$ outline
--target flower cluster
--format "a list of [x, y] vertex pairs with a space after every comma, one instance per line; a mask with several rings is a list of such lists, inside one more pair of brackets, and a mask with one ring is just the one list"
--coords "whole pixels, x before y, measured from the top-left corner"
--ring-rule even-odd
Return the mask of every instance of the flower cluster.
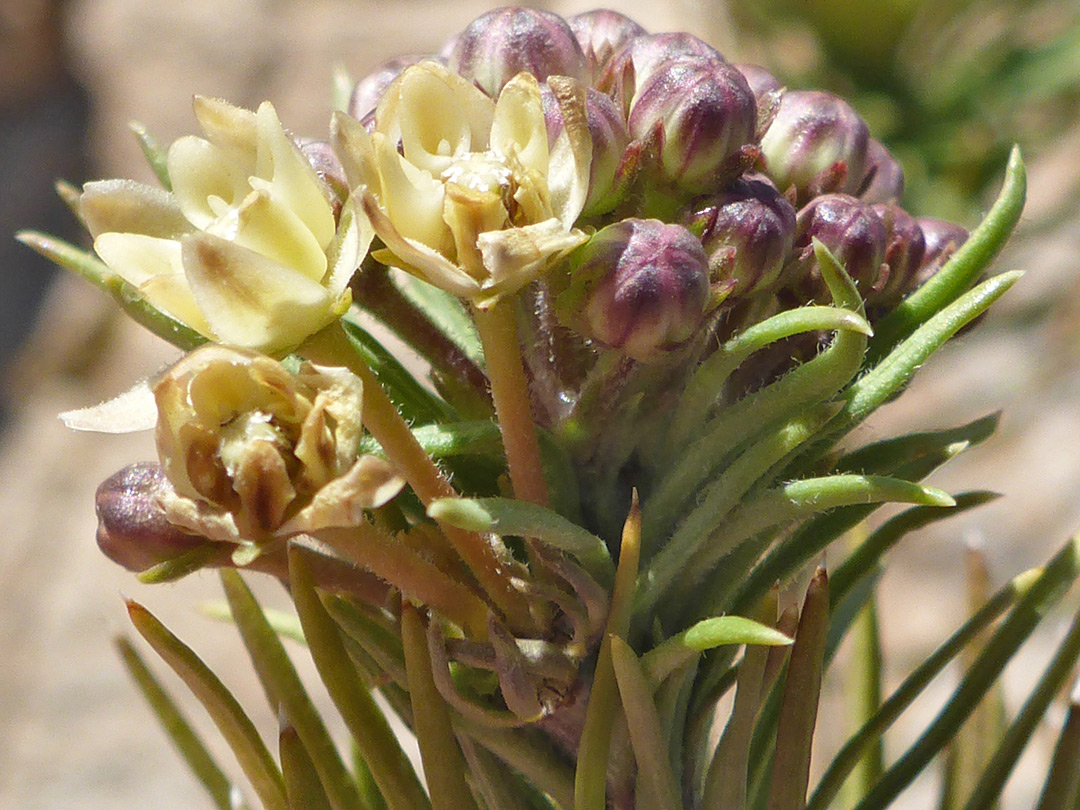
[[[369, 699], [375, 686], [417, 733], [435, 807], [744, 807], [750, 790], [776, 807], [804, 806], [817, 695], [830, 628], [841, 635], [849, 625], [829, 615], [828, 575], [814, 572], [803, 608], [779, 604], [775, 584], [796, 582], [828, 544], [884, 502], [913, 503], [912, 526], [985, 501], [984, 495], [956, 498], [919, 482], [937, 466], [987, 433], [982, 424], [838, 452], [836, 443], [905, 385], [929, 354], [1003, 295], [1018, 275], [979, 279], [1020, 213], [1024, 171], [1017, 155], [1000, 200], [970, 243], [964, 228], [904, 211], [902, 169], [850, 105], [831, 94], [786, 90], [761, 67], [734, 64], [691, 34], [649, 34], [622, 14], [597, 10], [565, 20], [546, 11], [504, 7], [477, 18], [437, 54], [393, 59], [359, 82], [323, 140], [297, 140], [284, 130], [268, 103], [254, 113], [202, 98], [194, 108], [206, 138], [181, 138], [164, 154], [147, 145], [165, 189], [116, 180], [86, 185], [74, 205], [93, 237], [96, 256], [33, 234], [27, 240], [110, 291], [145, 325], [190, 352], [151, 384], [159, 461], [126, 468], [98, 490], [99, 544], [110, 557], [156, 581], [208, 566], [266, 572], [288, 583], [310, 651], [371, 772], [369, 805], [424, 810], [429, 800]], [[249, 738], [234, 741], [242, 765], [265, 807], [366, 805], [303, 704], [272, 629], [235, 572], [222, 572], [231, 609], [283, 723], [281, 769]], [[185, 647], [138, 605], [130, 608], [137, 628], [202, 696], [219, 694]], [[833, 601], [864, 599], [891, 534], [873, 537], [839, 569]], [[429, 362], [429, 380], [410, 374], [354, 316], [365, 310]], [[709, 744], [717, 701], [737, 681], [736, 703], [718, 747]], [[247, 721], [230, 703], [207, 701], [223, 729]]]

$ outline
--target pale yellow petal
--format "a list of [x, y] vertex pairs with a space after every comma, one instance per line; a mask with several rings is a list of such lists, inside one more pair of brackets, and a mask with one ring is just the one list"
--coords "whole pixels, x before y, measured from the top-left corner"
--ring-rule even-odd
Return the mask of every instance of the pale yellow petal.
[[178, 321], [187, 325], [204, 335], [212, 337], [213, 333], [200, 311], [189, 287], [184, 273], [179, 242], [137, 234], [108, 232], [102, 234], [95, 240], [94, 247], [100, 258], [120, 277], [137, 288], [151, 305]]
[[349, 188], [354, 189], [360, 186], [367, 186], [379, 193], [379, 181], [371, 136], [360, 122], [342, 112], [335, 112], [331, 121], [331, 140], [334, 150], [344, 169]]
[[335, 227], [333, 212], [325, 196], [318, 175], [283, 128], [270, 102], [263, 102], [256, 113], [258, 136], [258, 160], [257, 173], [260, 178], [271, 181], [270, 191], [276, 202], [289, 208], [297, 214], [311, 232], [321, 248], [325, 248], [333, 238]]
[[369, 249], [375, 235], [372, 223], [359, 205], [355, 196], [351, 196], [342, 207], [337, 233], [327, 251], [327, 258], [330, 270], [323, 283], [332, 296], [339, 295], [345, 290]]
[[587, 240], [587, 235], [580, 230], [565, 231], [558, 219], [551, 219], [541, 223], [481, 234], [478, 243], [489, 277], [475, 303], [483, 308], [490, 306], [501, 297], [515, 293], [547, 271], [567, 253]]
[[548, 146], [547, 131], [539, 87], [535, 77], [528, 73], [520, 73], [508, 82], [499, 95], [495, 108], [490, 140], [492, 151], [501, 156], [515, 156], [525, 168], [538, 173], [541, 177], [546, 178], [548, 173]]
[[588, 126], [586, 107], [586, 91], [583, 85], [569, 78], [554, 76], [547, 80], [561, 108], [564, 128], [551, 148], [548, 181], [552, 209], [563, 225], [564, 229], [570, 229], [581, 212], [587, 197], [592, 156], [592, 141]]
[[249, 167], [232, 159], [225, 150], [203, 139], [186, 135], [174, 142], [168, 151], [167, 162], [174, 195], [185, 217], [198, 228], [209, 227], [227, 207], [237, 204], [249, 193]]
[[207, 321], [222, 342], [271, 354], [293, 348], [341, 314], [336, 309], [337, 300], [320, 284], [292, 269], [243, 247], [206, 233], [197, 233], [182, 239], [183, 266], [193, 293]]
[[405, 160], [437, 177], [447, 168], [455, 157], [474, 151], [471, 127], [454, 87], [440, 75], [428, 70], [420, 69], [403, 74], [399, 86], [400, 102], [396, 108], [396, 123]]
[[257, 139], [255, 114], [250, 110], [239, 107], [221, 99], [199, 96], [195, 96], [193, 103], [194, 114], [209, 141], [222, 149], [228, 151], [233, 158], [245, 162], [244, 170], [248, 174], [255, 172], [256, 149]]
[[175, 198], [163, 189], [130, 180], [105, 180], [86, 183], [79, 198], [79, 214], [93, 238], [105, 232], [137, 233], [167, 239], [175, 238], [192, 230], [192, 226], [183, 215]]
[[365, 510], [382, 506], [398, 494], [404, 486], [404, 481], [389, 462], [373, 456], [366, 455], [360, 457], [345, 475], [332, 481], [317, 492], [311, 503], [280, 527], [279, 534], [284, 535], [316, 531], [323, 528], [358, 525], [363, 519]]
[[453, 252], [453, 241], [450, 232], [443, 220], [443, 184], [429, 173], [414, 166], [397, 153], [396, 145], [377, 132], [372, 138], [380, 177], [379, 200], [397, 231], [407, 238], [420, 242], [444, 254]]
[[321, 282], [326, 275], [327, 259], [322, 247], [294, 210], [283, 205], [267, 189], [250, 192], [240, 205], [230, 209], [205, 231], [214, 235], [235, 242], [299, 272], [316, 282]]

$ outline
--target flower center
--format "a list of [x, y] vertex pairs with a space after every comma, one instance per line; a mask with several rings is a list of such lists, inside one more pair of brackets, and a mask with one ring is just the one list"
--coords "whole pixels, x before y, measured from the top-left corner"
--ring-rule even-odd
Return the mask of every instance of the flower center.
[[501, 194], [502, 190], [510, 187], [513, 177], [512, 171], [500, 157], [491, 151], [469, 153], [457, 159], [446, 169], [442, 172], [441, 179], [448, 184], [455, 184], [476, 192]]

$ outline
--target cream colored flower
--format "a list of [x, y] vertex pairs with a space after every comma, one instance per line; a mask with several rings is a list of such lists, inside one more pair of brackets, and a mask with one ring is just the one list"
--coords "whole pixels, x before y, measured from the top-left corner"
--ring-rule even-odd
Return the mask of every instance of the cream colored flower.
[[555, 143], [548, 142], [540, 88], [534, 76], [523, 72], [507, 83], [495, 102], [469, 82], [436, 62], [426, 61], [406, 69], [385, 94], [376, 113], [375, 131], [370, 135], [357, 122], [339, 113], [334, 122], [334, 141], [360, 204], [387, 248], [374, 256], [484, 307], [531, 282], [587, 237], [574, 226], [588, 191], [591, 144], [585, 112], [585, 87], [562, 76], [547, 80], [567, 124]]
[[123, 179], [88, 183], [80, 199], [81, 215], [95, 238], [95, 251], [116, 274], [136, 287], [152, 305], [212, 340], [270, 353], [284, 353], [338, 317], [349, 305], [348, 281], [368, 249], [373, 234], [368, 220], [347, 202], [337, 223], [320, 179], [283, 128], [271, 104], [263, 103], [255, 113], [217, 100], [195, 98], [195, 113], [206, 137], [185, 136], [172, 144], [166, 162], [173, 192]]
[[384, 504], [398, 493], [404, 484], [389, 462], [373, 456], [356, 456], [361, 429], [362, 382], [345, 369], [320, 367], [305, 362], [295, 376], [273, 358], [210, 344], [192, 352], [168, 370], [153, 386], [158, 412], [156, 438], [160, 461], [173, 490], [162, 501], [170, 523], [217, 541], [262, 543], [272, 538], [329, 527], [355, 525], [361, 521], [363, 510]]

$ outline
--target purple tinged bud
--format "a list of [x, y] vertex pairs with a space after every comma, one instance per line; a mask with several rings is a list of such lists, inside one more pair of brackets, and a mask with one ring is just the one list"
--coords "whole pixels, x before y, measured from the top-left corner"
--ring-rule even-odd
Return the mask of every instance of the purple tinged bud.
[[896, 202], [902, 197], [904, 189], [904, 175], [901, 165], [879, 140], [869, 138], [865, 168], [865, 175], [857, 195], [869, 204]]
[[766, 172], [782, 192], [794, 186], [798, 204], [803, 205], [815, 196], [836, 192], [855, 193], [864, 179], [869, 136], [868, 126], [854, 109], [845, 101], [828, 93], [817, 91], [788, 91], [783, 95], [775, 118], [761, 139], [761, 149], [766, 160]]
[[357, 82], [350, 97], [347, 113], [357, 120], [362, 120], [375, 110], [389, 85], [407, 68], [421, 61], [433, 57], [417, 55], [403, 55], [387, 60], [376, 67], [373, 71]]
[[641, 87], [630, 113], [628, 121], [631, 137], [645, 142], [655, 152], [660, 179], [690, 193], [708, 193], [718, 189], [745, 170], [753, 158], [757, 111], [755, 99], [745, 79], [739, 71], [728, 63], [699, 57], [669, 60], [657, 68]]
[[785, 270], [786, 280], [801, 299], [825, 301], [829, 298], [814, 257], [812, 240], [815, 236], [834, 254], [854, 281], [864, 299], [879, 291], [888, 279], [884, 266], [888, 233], [877, 213], [859, 199], [845, 194], [828, 194], [816, 198], [797, 213], [796, 236], [793, 257]]
[[169, 522], [159, 502], [159, 493], [172, 488], [159, 464], [151, 462], [142, 462], [130, 465], [107, 479], [99, 487], [96, 494], [96, 508], [98, 519], [97, 542], [103, 553], [110, 559], [130, 571], [141, 572], [211, 543], [206, 538], [184, 532]]
[[[592, 152], [588, 193], [582, 215], [591, 216], [605, 213], [613, 209], [623, 197], [630, 178], [628, 172], [622, 172], [624, 155], [630, 139], [626, 123], [619, 109], [609, 97], [591, 87], [586, 89], [586, 115], [592, 143]], [[547, 84], [541, 84], [541, 90], [549, 142], [553, 144], [563, 129], [564, 125], [561, 108]]]
[[568, 288], [559, 296], [556, 306], [561, 321], [586, 337], [639, 361], [648, 362], [681, 345], [696, 333], [704, 318], [710, 295], [708, 260], [699, 240], [685, 228], [655, 220], [625, 219], [601, 229], [580, 250], [580, 264], [576, 264]]
[[647, 35], [645, 29], [628, 17], [615, 11], [604, 9], [597, 9], [569, 17], [568, 22], [584, 54], [593, 82], [597, 81], [615, 56], [632, 38]]
[[936, 273], [966, 241], [969, 235], [967, 230], [961, 226], [947, 221], [933, 218], [917, 218], [917, 222], [924, 236], [925, 246], [922, 262], [916, 273], [911, 285], [912, 288], [919, 286]]
[[711, 278], [714, 285], [734, 282], [729, 294], [733, 298], [768, 291], [778, 283], [785, 260], [790, 254], [794, 243], [796, 226], [796, 213], [790, 202], [767, 180], [742, 178], [729, 189], [698, 204], [684, 222], [690, 230], [701, 235], [702, 244], [709, 258]]
[[455, 41], [449, 57], [449, 68], [470, 80], [491, 97], [496, 97], [508, 81], [521, 72], [529, 72], [542, 82], [550, 75], [564, 75], [587, 84], [588, 70], [584, 54], [567, 22], [556, 14], [538, 9], [508, 7], [490, 11], [471, 22]]
[[626, 114], [637, 97], [639, 90], [661, 66], [672, 60], [680, 60], [688, 58], [700, 58], [723, 63], [727, 62], [720, 53], [702, 40], [687, 33], [666, 33], [638, 36], [629, 41], [612, 59], [597, 82], [597, 88], [613, 97]]
[[923, 261], [926, 245], [922, 230], [914, 217], [894, 203], [880, 203], [870, 206], [884, 224], [887, 235], [885, 260], [888, 270], [888, 275], [880, 291], [868, 296], [868, 303], [889, 305], [898, 302], [911, 288], [912, 282]]
[[748, 63], [734, 63], [735, 67], [743, 74], [756, 98], [759, 100], [768, 93], [774, 93], [781, 90], [783, 86], [777, 78], [763, 67]]

